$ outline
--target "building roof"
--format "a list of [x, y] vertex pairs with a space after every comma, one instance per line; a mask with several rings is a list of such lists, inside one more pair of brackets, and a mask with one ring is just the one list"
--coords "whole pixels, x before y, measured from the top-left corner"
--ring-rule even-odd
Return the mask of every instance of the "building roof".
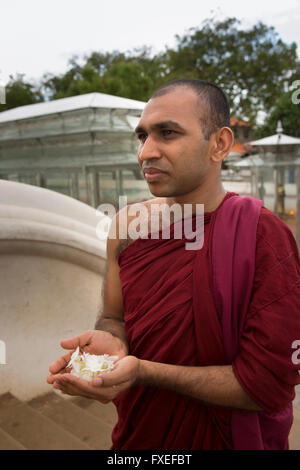
[[253, 141], [249, 143], [253, 146], [260, 146], [289, 145], [300, 145], [300, 139], [283, 134], [278, 134], [277, 132], [277, 134], [254, 141]]
[[300, 166], [300, 158], [292, 159], [289, 161], [275, 161], [263, 159], [259, 154], [255, 154], [246, 157], [241, 160], [233, 162], [229, 161], [229, 165], [232, 167], [241, 168], [241, 169], [245, 168], [258, 167], [267, 167], [271, 168], [278, 167], [296, 166]]
[[230, 154], [239, 155], [243, 155], [247, 154], [251, 146], [247, 145], [246, 143], [236, 142], [235, 142], [231, 150]]
[[145, 106], [144, 102], [96, 92], [92, 93], [45, 102], [22, 106], [5, 111], [0, 112], [0, 122], [16, 121], [20, 120], [33, 118], [45, 115], [60, 113], [81, 109], [92, 108], [122, 109], [142, 111]]
[[253, 167], [262, 166], [266, 163], [264, 161], [259, 155], [255, 154], [247, 157], [242, 160], [235, 162], [231, 163], [231, 166], [239, 168], [246, 168]]
[[237, 118], [237, 117], [234, 116], [230, 118], [230, 125], [233, 126], [250, 127], [251, 125], [251, 123]]

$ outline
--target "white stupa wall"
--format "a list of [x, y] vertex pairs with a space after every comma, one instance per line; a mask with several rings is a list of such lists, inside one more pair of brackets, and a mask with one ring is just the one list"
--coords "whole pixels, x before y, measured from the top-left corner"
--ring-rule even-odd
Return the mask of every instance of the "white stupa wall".
[[0, 359], [0, 394], [9, 391], [20, 399], [25, 400], [49, 391], [51, 386], [46, 383], [50, 363], [65, 352], [60, 346], [60, 341], [78, 334], [88, 329], [93, 329], [101, 304], [101, 291], [106, 261], [106, 242], [99, 240], [96, 234], [96, 228], [100, 218], [95, 209], [72, 198], [44, 189], [24, 184], [0, 180], [0, 340], [1, 344]]

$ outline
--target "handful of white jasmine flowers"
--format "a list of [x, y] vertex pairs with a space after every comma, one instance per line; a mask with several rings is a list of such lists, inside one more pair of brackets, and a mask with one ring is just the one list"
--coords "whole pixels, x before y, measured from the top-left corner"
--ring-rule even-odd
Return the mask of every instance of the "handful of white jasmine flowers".
[[80, 349], [81, 348], [77, 347], [76, 351], [72, 354], [71, 359], [66, 367], [72, 367], [70, 373], [77, 377], [82, 378], [90, 382], [91, 381], [100, 374], [108, 372], [112, 370], [114, 366], [114, 362], [118, 359], [118, 356], [109, 356], [108, 354], [100, 355], [95, 355], [83, 352], [84, 353], [80, 354]]

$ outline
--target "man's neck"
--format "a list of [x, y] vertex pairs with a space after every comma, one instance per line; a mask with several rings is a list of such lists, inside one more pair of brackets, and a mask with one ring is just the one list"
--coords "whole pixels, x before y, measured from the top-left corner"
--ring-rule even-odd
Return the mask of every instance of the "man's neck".
[[212, 212], [217, 209], [224, 199], [227, 193], [227, 191], [223, 187], [221, 183], [215, 191], [208, 190], [196, 191], [187, 195], [180, 196], [176, 197], [167, 197], [165, 202], [169, 205], [176, 203], [181, 205], [184, 210], [184, 204], [192, 204], [192, 212], [195, 213], [196, 211], [196, 204], [204, 204], [204, 213]]

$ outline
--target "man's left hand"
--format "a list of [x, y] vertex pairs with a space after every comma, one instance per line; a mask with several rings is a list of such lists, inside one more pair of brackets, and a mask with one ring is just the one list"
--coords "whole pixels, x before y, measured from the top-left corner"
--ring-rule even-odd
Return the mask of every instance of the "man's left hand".
[[137, 385], [139, 377], [140, 360], [134, 356], [125, 356], [125, 357], [116, 362], [114, 369], [110, 372], [104, 373], [94, 379], [90, 382], [79, 378], [69, 373], [59, 374], [53, 376], [53, 387], [62, 391], [62, 393], [75, 396], [80, 396], [96, 400], [102, 403], [107, 403], [113, 400], [117, 396], [132, 386]]

